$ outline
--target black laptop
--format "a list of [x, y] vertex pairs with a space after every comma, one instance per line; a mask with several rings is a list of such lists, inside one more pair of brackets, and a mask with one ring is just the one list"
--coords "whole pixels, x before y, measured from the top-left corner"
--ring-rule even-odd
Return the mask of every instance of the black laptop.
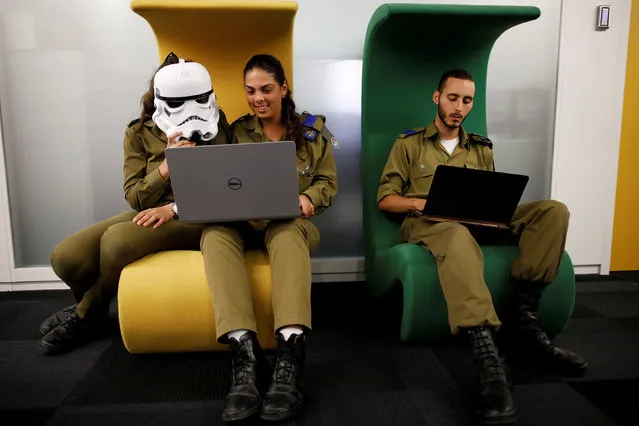
[[436, 169], [426, 203], [421, 216], [433, 221], [452, 221], [466, 224], [502, 228], [507, 228], [518, 205], [529, 179], [528, 176], [458, 167], [440, 165]]

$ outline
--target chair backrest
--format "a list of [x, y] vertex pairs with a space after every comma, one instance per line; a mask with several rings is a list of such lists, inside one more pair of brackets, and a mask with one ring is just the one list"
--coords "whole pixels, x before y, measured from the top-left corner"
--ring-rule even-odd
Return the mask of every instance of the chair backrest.
[[399, 243], [398, 224], [377, 209], [376, 196], [380, 176], [391, 148], [398, 134], [407, 129], [426, 126], [435, 118], [436, 108], [432, 101], [432, 95], [442, 73], [448, 69], [461, 68], [470, 72], [475, 79], [476, 95], [473, 110], [463, 125], [469, 131], [486, 135], [486, 72], [491, 49], [497, 39], [505, 30], [520, 23], [536, 19], [540, 14], [539, 8], [524, 6], [480, 6], [412, 4], [384, 4], [376, 10], [369, 23], [364, 46], [362, 88], [362, 141], [361, 156], [365, 250], [367, 264], [378, 250], [391, 247]]
[[161, 62], [172, 50], [179, 58], [186, 58], [203, 64], [209, 71], [218, 102], [230, 121], [249, 112], [243, 89], [243, 68], [252, 55], [260, 53], [272, 54], [280, 60], [284, 68], [291, 87], [293, 79], [292, 71], [292, 55], [293, 25], [298, 6], [296, 2], [286, 2], [274, 0], [250, 0], [244, 1], [222, 0], [132, 0], [130, 8], [145, 19], [150, 25], [156, 37]]

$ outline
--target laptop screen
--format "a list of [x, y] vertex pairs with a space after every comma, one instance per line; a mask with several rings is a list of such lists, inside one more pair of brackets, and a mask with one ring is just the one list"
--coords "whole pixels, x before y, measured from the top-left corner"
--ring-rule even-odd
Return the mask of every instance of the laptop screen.
[[502, 223], [508, 223], [511, 219], [518, 204], [529, 179], [528, 176], [498, 172], [494, 172], [458, 167], [441, 165], [437, 167], [423, 213], [423, 215]]

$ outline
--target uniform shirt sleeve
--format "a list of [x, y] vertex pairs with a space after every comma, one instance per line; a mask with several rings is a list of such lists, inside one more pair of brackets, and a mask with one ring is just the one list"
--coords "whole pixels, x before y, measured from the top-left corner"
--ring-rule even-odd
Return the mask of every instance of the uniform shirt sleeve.
[[488, 171], [495, 171], [494, 160], [494, 153], [492, 149], [490, 149], [487, 155], [487, 160], [486, 158], [487, 163], [487, 167]]
[[336, 165], [331, 145], [320, 135], [318, 135], [318, 140], [308, 143], [313, 144], [318, 144], [321, 148], [321, 155], [318, 162], [313, 179], [310, 186], [301, 193], [307, 196], [311, 201], [314, 207], [315, 215], [321, 214], [325, 210], [332, 205], [332, 200], [336, 195], [338, 190]]
[[125, 198], [133, 209], [140, 211], [150, 208], [155, 207], [167, 188], [168, 184], [161, 176], [157, 168], [146, 175], [147, 165], [147, 155], [140, 135], [135, 133], [133, 127], [128, 127], [125, 133], [124, 142], [124, 190]]
[[229, 144], [231, 141], [231, 133], [230, 126], [228, 122], [227, 118], [224, 112], [220, 108], [219, 113], [218, 132], [214, 139], [210, 142], [214, 145]]
[[386, 164], [383, 170], [379, 183], [377, 195], [377, 203], [387, 196], [392, 194], [402, 196], [403, 194], [403, 189], [406, 185], [408, 181], [410, 166], [409, 168], [408, 155], [403, 138], [398, 138], [393, 145]]

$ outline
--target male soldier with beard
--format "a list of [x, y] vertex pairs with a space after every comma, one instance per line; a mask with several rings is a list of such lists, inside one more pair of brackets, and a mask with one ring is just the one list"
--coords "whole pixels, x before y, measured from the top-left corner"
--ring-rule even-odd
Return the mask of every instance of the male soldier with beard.
[[492, 143], [487, 138], [463, 131], [462, 123], [472, 109], [475, 92], [473, 77], [465, 70], [450, 70], [443, 74], [432, 98], [439, 108], [435, 120], [426, 127], [409, 130], [399, 135], [393, 146], [380, 180], [377, 198], [378, 206], [382, 211], [405, 215], [400, 231], [401, 241], [420, 244], [433, 255], [437, 263], [439, 278], [447, 304], [451, 333], [468, 338], [478, 378], [477, 416], [483, 424], [509, 424], [516, 421], [517, 409], [512, 398], [511, 387], [495, 342], [495, 332], [498, 328], [500, 346], [507, 355], [517, 356], [568, 375], [581, 375], [587, 367], [586, 361], [576, 353], [555, 346], [538, 326], [538, 308], [543, 289], [552, 283], [557, 273], [564, 250], [570, 214], [564, 204], [551, 200], [536, 201], [519, 206], [511, 220], [510, 229], [519, 242], [520, 254], [512, 265], [511, 274], [514, 296], [505, 315], [503, 328], [495, 310], [483, 276], [483, 255], [478, 243], [467, 227], [455, 222], [431, 222], [421, 216], [437, 165], [447, 165], [494, 171]]

